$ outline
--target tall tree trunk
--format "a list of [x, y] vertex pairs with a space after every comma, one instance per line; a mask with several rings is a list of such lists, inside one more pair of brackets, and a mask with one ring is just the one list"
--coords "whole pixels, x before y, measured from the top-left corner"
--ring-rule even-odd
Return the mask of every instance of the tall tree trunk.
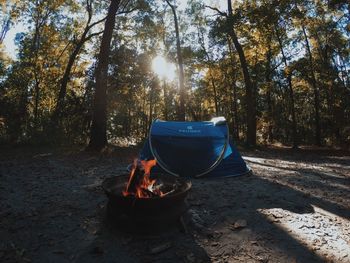
[[303, 25], [302, 24], [302, 29], [305, 40], [306, 48], [308, 53], [310, 66], [311, 74], [311, 80], [313, 88], [314, 96], [315, 117], [315, 141], [316, 145], [320, 146], [321, 144], [321, 135], [320, 118], [319, 107], [320, 109], [319, 96], [319, 92], [316, 79], [314, 66], [313, 59], [309, 42], [306, 32], [305, 26]]
[[234, 130], [233, 135], [234, 133], [234, 138], [238, 141], [240, 139], [239, 132], [238, 112], [237, 101], [238, 100], [237, 95], [237, 87], [233, 79], [233, 85], [232, 83], [233, 89], [233, 103], [234, 121]]
[[149, 95], [149, 112], [148, 117], [149, 115], [148, 122], [148, 130], [150, 130], [152, 124], [153, 118], [153, 108], [154, 104], [153, 99], [153, 95], [155, 87], [155, 82], [154, 79], [151, 83]]
[[[219, 112], [217, 94], [217, 88], [215, 82], [215, 80], [213, 76], [212, 71], [211, 59], [208, 52], [207, 52], [204, 41], [204, 37], [202, 32], [199, 32], [198, 35], [199, 35], [199, 39], [201, 46], [206, 58], [206, 63], [208, 64], [209, 70], [209, 74], [211, 83], [213, 90], [214, 97], [215, 113], [216, 116], [219, 116]], [[200, 31], [199, 29], [198, 31]]]
[[[340, 124], [335, 115], [335, 95], [337, 92], [337, 88], [336, 78], [341, 84], [345, 83], [341, 81], [338, 68], [334, 64], [334, 68], [331, 63], [332, 60], [331, 57], [334, 57], [329, 54], [329, 47], [328, 43], [323, 44], [317, 31], [316, 30], [314, 36], [317, 43], [317, 48], [319, 56], [321, 60], [322, 65], [322, 69], [326, 74], [326, 79], [331, 80], [331, 84], [327, 84], [328, 80], [323, 82], [323, 90], [326, 92], [327, 108], [328, 113], [334, 121], [329, 130], [332, 135], [334, 142], [339, 136], [339, 132]], [[324, 16], [323, 19], [324, 22]]]
[[[337, 51], [337, 55], [339, 56], [339, 62], [341, 63], [341, 67], [340, 71], [341, 71], [342, 78], [341, 78], [344, 85], [345, 91], [348, 88], [350, 88], [350, 78], [348, 73], [347, 64], [344, 59], [342, 55], [338, 52]], [[338, 76], [340, 79], [339, 75]]]
[[83, 46], [83, 42], [79, 41], [79, 42], [75, 48], [70, 56], [63, 76], [60, 82], [60, 88], [59, 93], [57, 99], [56, 106], [53, 114], [52, 117], [53, 126], [57, 127], [57, 123], [60, 116], [64, 107], [64, 102], [67, 91], [67, 86], [70, 78], [70, 74], [75, 61], [79, 53], [82, 46]]
[[273, 123], [272, 125], [273, 119], [272, 106], [271, 91], [272, 87], [271, 70], [271, 61], [272, 57], [271, 44], [271, 36], [268, 41], [268, 50], [266, 56], [266, 64], [265, 79], [267, 87], [266, 95], [267, 107], [268, 123], [267, 132], [268, 142], [271, 144], [273, 141]]
[[271, 91], [270, 87], [269, 87], [266, 94], [267, 98], [267, 109], [269, 117], [268, 124], [268, 132], [267, 130], [268, 141], [270, 144], [273, 143], [274, 138], [273, 133], [273, 126], [272, 121], [273, 117], [272, 112], [272, 106]]
[[30, 64], [32, 65], [30, 65], [33, 70], [34, 82], [35, 80], [34, 97], [34, 133], [37, 134], [38, 130], [38, 122], [40, 94], [40, 85], [39, 74], [36, 63], [37, 63], [38, 59], [38, 54], [40, 46], [40, 33], [41, 27], [44, 23], [40, 23], [38, 19], [37, 19], [35, 23], [35, 31], [33, 39], [31, 45], [31, 50], [33, 58], [33, 59]]
[[164, 101], [164, 119], [167, 120], [168, 120], [168, 95], [167, 90], [166, 81], [167, 80], [163, 79], [163, 85]]
[[[295, 111], [294, 93], [293, 89], [291, 72], [286, 72], [287, 83], [288, 81], [289, 93], [290, 101], [289, 106], [292, 119], [292, 132], [293, 148], [298, 148], [298, 144], [297, 123]], [[281, 37], [280, 37], [278, 29], [276, 25], [274, 27], [276, 36], [278, 41], [280, 50], [282, 55], [282, 59], [286, 69], [288, 68], [288, 64], [287, 59], [285, 54]]]
[[130, 134], [132, 122], [131, 124], [131, 111], [130, 107], [131, 103], [128, 103], [127, 111], [125, 130], [125, 137], [132, 135]]
[[0, 28], [0, 44], [2, 44], [4, 39], [5, 39], [7, 33], [10, 29], [11, 17], [9, 14], [8, 17], [5, 19], [4, 20]]
[[218, 116], [219, 116], [218, 100], [217, 97], [217, 90], [214, 78], [212, 74], [211, 68], [209, 65], [209, 72], [212, 86], [214, 95], [214, 99], [215, 111], [215, 115]]
[[184, 75], [183, 60], [181, 50], [180, 37], [179, 32], [178, 21], [176, 12], [176, 8], [172, 3], [171, 5], [170, 0], [166, 0], [167, 3], [171, 9], [174, 17], [174, 22], [176, 37], [177, 58], [178, 59], [179, 75], [180, 95], [180, 105], [178, 115], [178, 119], [182, 121], [186, 120], [185, 119], [185, 100], [186, 94], [184, 82]]
[[237, 87], [236, 87], [234, 78], [232, 75], [234, 74], [231, 74], [231, 78], [226, 80], [227, 82], [227, 86], [230, 86], [234, 88], [232, 89], [228, 89], [229, 96], [228, 94], [230, 105], [230, 113], [232, 120], [232, 134], [234, 141], [238, 141], [239, 139], [239, 128], [238, 123], [237, 104], [237, 96], [236, 91]]
[[233, 55], [232, 45], [229, 37], [227, 38], [228, 42], [228, 46], [230, 55], [231, 64], [232, 68], [231, 80], [232, 82], [233, 98], [232, 102], [233, 120], [233, 135], [234, 139], [238, 141], [239, 139], [239, 128], [238, 119], [237, 94], [237, 88], [235, 78], [234, 76], [235, 68], [234, 53]]
[[[331, 58], [337, 73], [336, 76], [336, 77], [341, 84], [342, 82], [342, 86], [346, 89], [345, 90], [350, 87], [350, 80], [348, 74], [347, 75], [348, 70], [345, 62], [341, 55], [339, 53], [335, 53], [338, 55], [339, 59], [338, 58], [339, 63], [337, 63], [333, 56], [332, 58]], [[337, 64], [339, 64], [340, 70], [337, 66]]]
[[53, 126], [56, 127], [59, 118], [62, 111], [64, 107], [64, 101], [66, 96], [67, 90], [67, 86], [70, 80], [70, 77], [73, 66], [79, 54], [85, 43], [95, 36], [103, 32], [96, 32], [88, 35], [89, 31], [95, 26], [104, 21], [104, 19], [99, 20], [90, 24], [93, 14], [92, 9], [92, 5], [91, 1], [86, 1], [86, 7], [88, 18], [83, 32], [76, 44], [74, 48], [72, 53], [70, 54], [69, 59], [62, 78], [60, 81], [60, 88], [58, 96], [54, 113], [52, 117]]
[[35, 77], [35, 87], [34, 92], [35, 90], [34, 103], [34, 131], [36, 134], [38, 127], [39, 110], [40, 92], [40, 83], [37, 76], [36, 72], [36, 70], [34, 75]]
[[107, 88], [108, 66], [108, 60], [110, 51], [110, 47], [112, 35], [115, 24], [115, 19], [117, 11], [119, 6], [120, 0], [111, 0], [106, 19], [104, 31], [102, 37], [99, 56], [98, 57], [98, 64], [95, 72], [96, 86], [95, 91], [92, 121], [91, 131], [90, 136], [89, 148], [95, 150], [100, 150], [106, 146], [107, 142], [106, 125], [107, 127], [107, 101], [106, 94]]
[[142, 99], [143, 97], [142, 106], [142, 110], [143, 116], [142, 120], [143, 136], [145, 138], [147, 138], [149, 129], [148, 131], [147, 119], [147, 115], [146, 111], [147, 111], [146, 107], [147, 97], [146, 90], [146, 86], [143, 86], [143, 94]]
[[250, 76], [248, 68], [248, 64], [242, 47], [238, 40], [234, 27], [233, 14], [231, 0], [227, 0], [228, 6], [228, 21], [229, 33], [232, 40], [239, 56], [241, 66], [243, 74], [245, 85], [245, 89], [246, 111], [247, 117], [246, 121], [247, 125], [247, 137], [246, 142], [248, 146], [256, 146], [256, 104], [255, 99], [254, 88]]

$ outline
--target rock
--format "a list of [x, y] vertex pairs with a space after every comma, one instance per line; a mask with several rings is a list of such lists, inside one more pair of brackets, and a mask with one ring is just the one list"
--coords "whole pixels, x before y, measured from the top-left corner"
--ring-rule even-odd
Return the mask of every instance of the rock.
[[234, 230], [235, 229], [238, 229], [243, 228], [247, 226], [247, 221], [243, 219], [240, 219], [236, 221], [233, 225]]
[[187, 262], [191, 263], [196, 261], [195, 257], [193, 253], [189, 253], [191, 254], [186, 255], [186, 258]]
[[199, 216], [197, 212], [191, 209], [190, 208], [189, 212], [191, 216], [191, 221], [193, 224], [197, 229], [203, 229], [204, 227], [204, 223], [203, 219]]
[[256, 261], [257, 260], [260, 262], [265, 263], [269, 262], [269, 257], [267, 256], [260, 256], [260, 255], [256, 257]]
[[52, 156], [52, 153], [45, 153], [41, 154], [38, 154], [33, 156], [34, 160], [36, 158], [45, 157]]
[[204, 234], [205, 234], [207, 238], [212, 239], [216, 239], [222, 236], [223, 233], [218, 231], [213, 231], [209, 229], [208, 228], [205, 232], [204, 230]]
[[315, 228], [319, 229], [321, 227], [320, 223], [316, 222], [314, 225]]
[[150, 254], [157, 254], [163, 252], [168, 249], [171, 248], [172, 245], [171, 242], [166, 242], [166, 243], [159, 245], [150, 249]]

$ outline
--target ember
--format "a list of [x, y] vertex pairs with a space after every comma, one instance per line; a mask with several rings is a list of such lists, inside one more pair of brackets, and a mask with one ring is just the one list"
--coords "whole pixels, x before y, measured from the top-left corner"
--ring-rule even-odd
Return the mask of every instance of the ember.
[[143, 160], [139, 161], [140, 160], [135, 159], [129, 178], [128, 182], [124, 191], [122, 192], [123, 196], [127, 196], [132, 195], [138, 198], [149, 198], [159, 196], [159, 197], [163, 196], [163, 192], [160, 190], [161, 184], [157, 184], [157, 179], [151, 179], [151, 168], [156, 165], [156, 160], [152, 160], [148, 161]]

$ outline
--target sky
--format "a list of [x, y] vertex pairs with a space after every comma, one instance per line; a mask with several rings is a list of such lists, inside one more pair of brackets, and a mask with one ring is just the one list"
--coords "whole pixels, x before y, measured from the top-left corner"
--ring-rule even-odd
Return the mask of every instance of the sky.
[[25, 26], [21, 23], [19, 23], [15, 25], [7, 32], [5, 39], [4, 37], [3, 45], [4, 43], [4, 49], [7, 54], [11, 59], [15, 59], [17, 51], [14, 42], [16, 34], [21, 32], [25, 32], [26, 30]]
[[[24, 24], [20, 22], [12, 26], [10, 30], [7, 32], [6, 37], [5, 37], [3, 42], [5, 51], [10, 58], [14, 60], [16, 59], [17, 49], [17, 48], [14, 43], [15, 38], [17, 33], [26, 32], [27, 28]], [[223, 0], [219, 1], [212, 0], [209, 0], [205, 1], [206, 5], [214, 6], [219, 8], [220, 10], [225, 11], [226, 9], [226, 1]], [[185, 8], [187, 4], [188, 0], [176, 0], [176, 5], [177, 3], [179, 10], [185, 9]]]

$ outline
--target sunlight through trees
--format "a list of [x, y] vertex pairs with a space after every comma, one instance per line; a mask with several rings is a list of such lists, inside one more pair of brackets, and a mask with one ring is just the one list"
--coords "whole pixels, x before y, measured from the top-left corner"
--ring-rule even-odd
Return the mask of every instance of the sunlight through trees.
[[[65, 143], [86, 143], [93, 141], [90, 135], [97, 134], [101, 139], [100, 146], [127, 138], [138, 142], [147, 136], [149, 124], [156, 118], [171, 120], [208, 120], [215, 116], [225, 116], [235, 140], [251, 145], [273, 143], [282, 143], [295, 147], [304, 144], [350, 147], [350, 50], [349, 1], [311, 1], [307, 0], [289, 1], [224, 1], [218, 5], [211, 1], [195, 0], [181, 1], [165, 0], [57, 1], [27, 0], [22, 1], [5, 1], [0, 12], [0, 142]], [[116, 9], [106, 24], [110, 3], [115, 3]], [[9, 38], [14, 36], [12, 49], [8, 49]], [[16, 52], [16, 57], [12, 59], [12, 52]]]

